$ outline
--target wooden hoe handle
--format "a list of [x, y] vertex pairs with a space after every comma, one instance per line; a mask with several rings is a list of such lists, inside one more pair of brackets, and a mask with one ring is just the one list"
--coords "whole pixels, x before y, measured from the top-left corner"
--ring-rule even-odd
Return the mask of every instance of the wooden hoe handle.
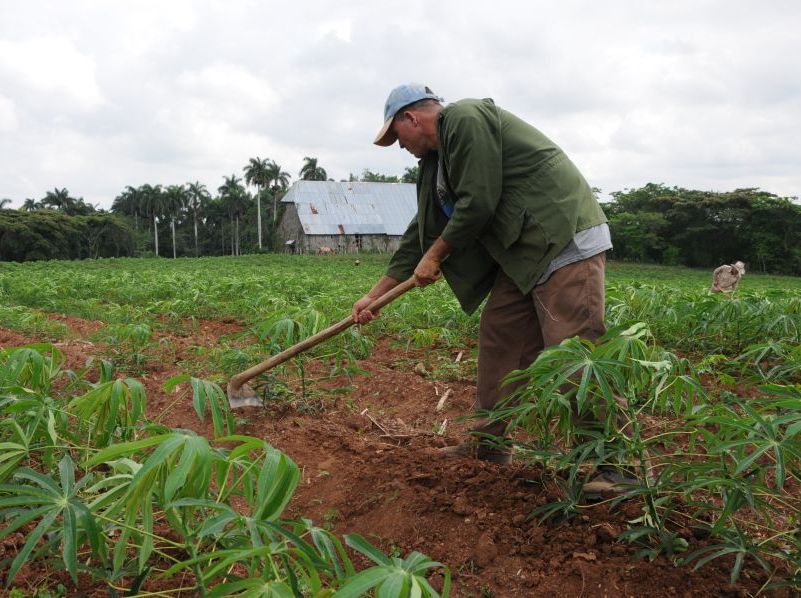
[[[296, 344], [260, 363], [232, 377], [229, 383], [229, 390], [239, 390], [247, 381], [288, 360], [300, 353], [319, 344], [325, 340], [342, 332], [356, 323], [351, 313], [351, 315], [339, 322]], [[400, 283], [370, 304], [367, 309], [373, 312], [382, 308], [415, 286], [415, 277], [413, 276], [401, 283]]]

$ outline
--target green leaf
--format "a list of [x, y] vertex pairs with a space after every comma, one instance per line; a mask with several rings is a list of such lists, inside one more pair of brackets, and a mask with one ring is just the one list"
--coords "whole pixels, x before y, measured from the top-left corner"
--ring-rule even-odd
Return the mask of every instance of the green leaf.
[[154, 549], [153, 528], [153, 511], [152, 496], [148, 494], [145, 498], [145, 502], [141, 509], [142, 517], [142, 528], [143, 532], [141, 546], [139, 547], [138, 562], [140, 573], [147, 568], [147, 564]]
[[193, 405], [199, 418], [203, 422], [207, 404], [211, 412], [215, 435], [232, 434], [234, 427], [234, 422], [228, 401], [223, 391], [217, 384], [196, 378], [191, 378], [191, 384], [193, 391]]
[[129, 456], [134, 455], [142, 450], [161, 443], [171, 436], [170, 434], [163, 434], [135, 441], [117, 444], [108, 447], [101, 450], [93, 457], [87, 461], [87, 466], [91, 467], [102, 463], [116, 459], [122, 456]]
[[250, 598], [295, 598], [296, 596], [285, 582], [267, 581], [260, 578], [250, 578], [221, 584], [205, 595], [209, 598], [221, 598], [234, 595], [243, 596]]
[[[49, 504], [38, 508], [21, 511], [19, 515], [15, 517], [11, 523], [0, 531], [0, 538], [6, 537], [18, 529], [26, 525], [30, 522], [51, 511], [52, 505]], [[12, 506], [33, 505], [30, 501], [24, 498], [20, 498], [8, 503], [5, 503], [0, 506], [4, 506], [8, 505]]]
[[[215, 555], [208, 555], [220, 558], [213, 566], [203, 571], [203, 576], [205, 583], [209, 583], [219, 575], [223, 571], [227, 569], [232, 565], [239, 562], [246, 562], [252, 558], [268, 557], [273, 555], [278, 552], [274, 547], [268, 546], [263, 546], [255, 548], [244, 548], [221, 551], [217, 551]], [[172, 567], [170, 571], [176, 568]]]
[[[341, 578], [355, 574], [355, 570], [344, 548], [339, 540], [326, 530], [313, 526], [309, 520], [304, 521], [312, 537], [313, 542], [324, 559], [334, 567], [337, 577]], [[342, 561], [342, 565], [340, 565], [340, 557]]]
[[741, 473], [746, 470], [761, 456], [765, 453], [770, 450], [771, 446], [769, 445], [765, 445], [755, 449], [750, 455], [741, 461], [739, 461], [735, 472], [737, 474]]
[[352, 577], [347, 578], [343, 586], [334, 594], [334, 598], [359, 598], [366, 594], [369, 590], [378, 586], [390, 575], [391, 571], [384, 567], [373, 567], [359, 573]]
[[77, 536], [78, 534], [76, 526], [75, 515], [71, 508], [66, 508], [63, 512], [63, 529], [62, 544], [63, 542], [62, 557], [66, 568], [74, 582], [77, 584]]
[[389, 575], [381, 584], [377, 593], [377, 598], [397, 598], [404, 597], [410, 593], [411, 588], [410, 575], [401, 571]]
[[171, 377], [166, 380], [162, 386], [163, 390], [167, 393], [169, 393], [173, 391], [175, 387], [190, 380], [192, 377], [187, 374], [179, 374]]
[[[24, 480], [29, 480], [47, 492], [52, 496], [61, 496], [61, 489], [53, 479], [40, 473], [28, 468], [22, 468], [15, 473], [13, 477]], [[30, 489], [27, 491], [31, 492], [34, 490]]]
[[346, 544], [352, 548], [363, 554], [379, 565], [387, 567], [392, 567], [393, 565], [392, 560], [371, 544], [359, 534], [351, 534], [345, 536]]
[[6, 578], [6, 587], [10, 586], [20, 568], [28, 559], [31, 553], [45, 533], [49, 531], [52, 525], [60, 513], [60, 510], [50, 510], [29, 535], [24, 545], [12, 562]]
[[258, 479], [258, 489], [256, 501], [257, 509], [252, 516], [257, 519], [273, 520], [279, 517], [291, 498], [299, 481], [300, 475], [297, 465], [284, 454], [276, 449], [269, 447], [266, 451]]

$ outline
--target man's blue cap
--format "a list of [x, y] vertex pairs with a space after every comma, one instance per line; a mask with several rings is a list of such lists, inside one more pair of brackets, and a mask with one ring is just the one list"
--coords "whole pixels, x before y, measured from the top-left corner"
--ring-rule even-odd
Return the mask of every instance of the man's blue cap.
[[432, 99], [442, 103], [443, 98], [439, 97], [428, 87], [424, 85], [416, 83], [407, 83], [394, 88], [390, 93], [386, 101], [384, 109], [384, 123], [382, 128], [374, 140], [374, 144], [381, 146], [391, 146], [397, 139], [396, 134], [390, 130], [391, 123], [398, 112], [405, 107], [411, 104], [424, 99]]

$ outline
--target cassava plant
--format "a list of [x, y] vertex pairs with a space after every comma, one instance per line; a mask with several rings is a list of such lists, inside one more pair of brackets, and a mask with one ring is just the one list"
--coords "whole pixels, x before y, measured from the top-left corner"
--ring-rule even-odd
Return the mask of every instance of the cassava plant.
[[[731, 580], [737, 579], [747, 558], [778, 574], [770, 559], [779, 559], [789, 565], [791, 577], [799, 572], [798, 538], [799, 528], [797, 502], [788, 489], [801, 482], [801, 394], [798, 387], [773, 385], [763, 388], [763, 398], [744, 400], [732, 395], [727, 401], [715, 401], [709, 397], [689, 362], [657, 347], [646, 327], [640, 324], [611, 330], [596, 343], [574, 338], [545, 350], [529, 368], [510, 374], [508, 382], [519, 386], [506, 403], [489, 416], [512, 423], [534, 441], [521, 442], [522, 454], [564, 473], [565, 498], [537, 509], [539, 517], [568, 516], [581, 510], [580, 486], [601, 463], [621, 467], [634, 474], [639, 482], [611, 500], [613, 504], [632, 499], [641, 500], [642, 512], [620, 538], [643, 545], [642, 556], [677, 555], [689, 547], [685, 538], [677, 534], [682, 526], [698, 526], [711, 536], [709, 546], [693, 551], [684, 561], [699, 567], [720, 556], [735, 555]], [[679, 417], [684, 423], [667, 430], [645, 428], [642, 415]]]
[[6, 585], [12, 584], [25, 564], [36, 559], [65, 570], [76, 585], [87, 584], [87, 578], [106, 585], [111, 593], [138, 593], [154, 576], [173, 581], [180, 590], [203, 596], [249, 595], [309, 596], [354, 595], [357, 587], [377, 587], [382, 596], [437, 596], [426, 580], [426, 573], [441, 566], [416, 552], [403, 559], [386, 557], [358, 537], [348, 538], [348, 544], [378, 562], [377, 567], [358, 574], [338, 538], [306, 520], [285, 520], [282, 516], [301, 476], [296, 465], [285, 455], [258, 438], [233, 435], [233, 423], [223, 392], [212, 382], [180, 376], [167, 383], [169, 390], [188, 380], [198, 416], [211, 412], [216, 438], [211, 441], [188, 430], [172, 430], [147, 421], [144, 416], [145, 392], [135, 379], [113, 380], [110, 364], [101, 364], [100, 380], [80, 397], [60, 396], [53, 381], [62, 374], [61, 357], [51, 346], [44, 354], [31, 347], [0, 353], [0, 390], [3, 410], [16, 417], [4, 419], [0, 428], [0, 510], [0, 539], [24, 530], [27, 538], [13, 559], [7, 560]]

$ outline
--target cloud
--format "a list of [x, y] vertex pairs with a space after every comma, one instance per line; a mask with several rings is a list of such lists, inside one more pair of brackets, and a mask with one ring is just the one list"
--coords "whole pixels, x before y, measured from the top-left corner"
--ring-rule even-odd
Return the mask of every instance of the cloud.
[[54, 1], [31, 0], [3, 13], [0, 27], [0, 195], [20, 202], [58, 186], [106, 207], [127, 184], [172, 184], [197, 179], [216, 190], [224, 176], [240, 172], [250, 157], [272, 158], [296, 178], [304, 156], [313, 156], [337, 180], [366, 169], [399, 175], [416, 160], [399, 148], [378, 148], [370, 143], [380, 125], [385, 94], [398, 83], [412, 80], [427, 83], [449, 102], [464, 97], [489, 97], [541, 129], [567, 151], [593, 185], [612, 191], [653, 181], [693, 188], [729, 189], [754, 185], [783, 195], [800, 195], [801, 157], [796, 148], [801, 129], [801, 78], [794, 76], [801, 43], [794, 26], [801, 16], [801, 4], [786, 0], [755, 5], [747, 0], [657, 3], [563, 1], [556, 5], [510, 0], [487, 10], [485, 3], [450, 0], [434, 3], [412, 0], [389, 14], [383, 5], [365, 0], [268, 4], [250, 0], [140, 1], [130, 5], [97, 0]]
[[5, 132], [7, 133], [15, 130], [18, 126], [18, 121], [14, 102], [9, 98], [0, 95], [0, 132]]
[[45, 94], [50, 97], [54, 97], [73, 108], [83, 110], [91, 110], [103, 103], [104, 99], [95, 79], [95, 65], [92, 57], [82, 53], [71, 40], [61, 37], [37, 37], [27, 40], [13, 42], [0, 39], [0, 80], [7, 85], [28, 90], [38, 95]]

